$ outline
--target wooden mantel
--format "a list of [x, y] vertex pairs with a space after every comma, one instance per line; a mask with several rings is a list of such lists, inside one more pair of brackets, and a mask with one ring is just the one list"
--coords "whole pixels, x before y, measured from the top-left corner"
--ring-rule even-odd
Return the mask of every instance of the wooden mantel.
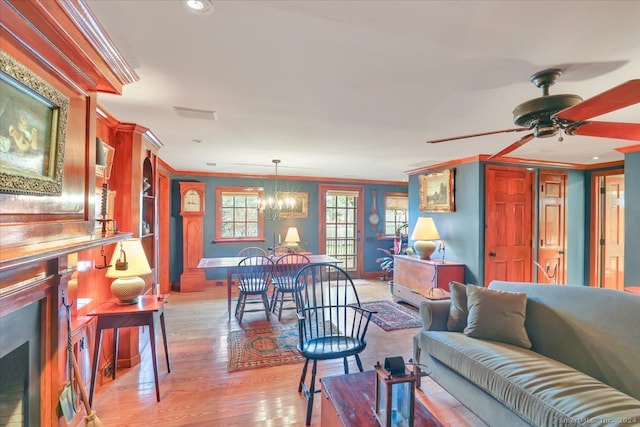
[[[118, 234], [95, 235], [84, 236], [76, 239], [58, 240], [45, 244], [24, 246], [8, 248], [3, 247], [0, 253], [0, 273], [23, 266], [44, 261], [77, 252], [111, 244], [132, 237], [132, 233], [116, 233]], [[2, 292], [0, 289], [0, 296]]]

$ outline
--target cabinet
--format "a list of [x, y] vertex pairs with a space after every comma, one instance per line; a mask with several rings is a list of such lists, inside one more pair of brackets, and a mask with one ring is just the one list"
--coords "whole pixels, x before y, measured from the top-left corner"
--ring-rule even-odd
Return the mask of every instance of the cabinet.
[[120, 123], [115, 130], [115, 150], [113, 170], [110, 180], [111, 186], [117, 193], [115, 211], [115, 217], [119, 229], [126, 232], [131, 232], [134, 237], [140, 238], [153, 273], [143, 278], [148, 283], [145, 291], [149, 291], [157, 282], [157, 232], [158, 228], [156, 192], [157, 186], [157, 153], [161, 145], [149, 130], [136, 124]]
[[394, 271], [392, 293], [394, 301], [403, 301], [418, 307], [422, 301], [427, 299], [427, 292], [432, 288], [440, 288], [449, 292], [449, 281], [455, 281], [464, 282], [464, 264], [449, 261], [435, 260], [423, 260], [415, 256], [397, 255], [394, 258]]
[[[117, 192], [114, 213], [118, 228], [124, 232], [131, 232], [134, 238], [140, 238], [152, 272], [142, 278], [146, 281], [145, 294], [154, 291], [158, 282], [158, 228], [157, 194], [158, 182], [157, 169], [158, 159], [157, 154], [162, 145], [149, 129], [133, 123], [118, 123], [114, 130], [114, 159], [109, 186]], [[126, 328], [120, 333], [118, 359], [118, 367], [130, 367], [140, 362], [139, 348], [140, 346], [138, 328]]]

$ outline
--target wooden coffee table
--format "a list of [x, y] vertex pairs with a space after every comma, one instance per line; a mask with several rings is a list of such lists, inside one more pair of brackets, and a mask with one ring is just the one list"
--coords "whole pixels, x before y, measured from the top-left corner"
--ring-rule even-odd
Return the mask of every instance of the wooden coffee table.
[[[323, 397], [321, 403], [321, 427], [351, 426], [358, 427], [380, 427], [374, 414], [375, 400], [375, 382], [376, 374], [373, 370], [360, 373], [327, 377], [321, 378]], [[415, 404], [414, 425], [422, 427], [442, 427], [441, 423], [427, 411], [425, 407], [416, 399]]]

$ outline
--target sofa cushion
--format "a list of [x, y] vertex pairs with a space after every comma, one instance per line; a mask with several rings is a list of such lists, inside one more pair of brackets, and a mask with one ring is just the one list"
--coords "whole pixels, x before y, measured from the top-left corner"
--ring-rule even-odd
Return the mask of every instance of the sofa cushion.
[[454, 332], [429, 331], [420, 333], [420, 347], [443, 364], [464, 377], [518, 414], [530, 424], [542, 426], [573, 425], [624, 425], [624, 420], [636, 420], [628, 423], [640, 422], [640, 402], [613, 388], [568, 366], [529, 350], [503, 343], [469, 338], [463, 334]]
[[447, 321], [447, 329], [450, 331], [462, 332], [467, 324], [467, 317], [468, 315], [467, 304], [466, 285], [452, 280], [449, 284], [451, 304]]
[[526, 348], [532, 348], [525, 327], [525, 319], [527, 300], [527, 295], [522, 293], [498, 291], [478, 286], [466, 286], [468, 314], [467, 323], [463, 333], [471, 337], [503, 342]]

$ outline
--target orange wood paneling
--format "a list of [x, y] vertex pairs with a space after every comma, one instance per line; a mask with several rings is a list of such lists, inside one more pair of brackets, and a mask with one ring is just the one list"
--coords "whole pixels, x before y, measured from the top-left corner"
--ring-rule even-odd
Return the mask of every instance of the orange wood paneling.
[[486, 172], [485, 237], [485, 273], [484, 282], [486, 286], [492, 280], [531, 281], [532, 265], [532, 191], [533, 173], [525, 168], [511, 168], [496, 166], [487, 166]]
[[538, 239], [538, 253], [537, 262], [545, 271], [538, 269], [537, 281], [541, 283], [566, 283], [566, 201], [566, 182], [567, 172], [548, 170], [550, 171], [540, 171], [538, 189], [539, 198]]

